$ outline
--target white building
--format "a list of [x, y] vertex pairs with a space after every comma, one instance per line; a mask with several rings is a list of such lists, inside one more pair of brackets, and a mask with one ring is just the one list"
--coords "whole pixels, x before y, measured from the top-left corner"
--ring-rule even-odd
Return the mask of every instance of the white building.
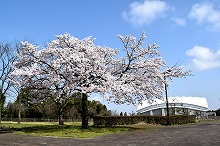
[[[168, 98], [169, 108], [169, 114], [172, 115], [191, 115], [202, 116], [206, 116], [206, 112], [208, 108], [208, 104], [206, 98], [202, 97], [170, 97]], [[166, 100], [155, 99], [152, 104], [147, 101], [145, 101], [140, 105], [138, 105], [137, 109], [137, 113], [143, 115], [151, 115], [166, 116], [167, 114]]]

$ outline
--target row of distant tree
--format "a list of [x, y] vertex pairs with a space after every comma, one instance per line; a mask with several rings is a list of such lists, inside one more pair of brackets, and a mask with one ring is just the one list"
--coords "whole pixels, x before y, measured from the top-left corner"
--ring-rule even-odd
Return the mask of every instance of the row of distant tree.
[[220, 116], [220, 108], [217, 110], [215, 110], [216, 114], [216, 116]]
[[[57, 104], [54, 103], [53, 98], [47, 98], [43, 97], [46, 95], [42, 94], [34, 94], [29, 91], [31, 90], [24, 89], [26, 90], [22, 90], [22, 91], [18, 97], [22, 97], [21, 99], [21, 103], [19, 103], [19, 99], [17, 99], [13, 102], [8, 102], [6, 106], [1, 110], [3, 110], [2, 115], [5, 118], [18, 118], [19, 112], [19, 108], [21, 113], [20, 113], [22, 118], [42, 118], [57, 119], [59, 114], [59, 110], [58, 109]], [[82, 105], [81, 95], [82, 94], [78, 93], [73, 95], [69, 99], [64, 109], [63, 110], [63, 118], [66, 119], [81, 119]], [[115, 113], [113, 113], [107, 109], [105, 105], [102, 104], [98, 101], [93, 100], [91, 101], [88, 100], [88, 117], [91, 118], [96, 115], [103, 116], [108, 116]]]

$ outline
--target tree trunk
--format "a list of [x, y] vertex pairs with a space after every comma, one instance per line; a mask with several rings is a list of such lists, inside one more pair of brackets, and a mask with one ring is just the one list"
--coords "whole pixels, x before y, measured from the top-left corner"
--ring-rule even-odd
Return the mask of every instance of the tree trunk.
[[20, 124], [21, 120], [21, 96], [19, 96], [19, 107], [18, 120], [18, 124]]
[[88, 115], [87, 117], [88, 113], [87, 115], [88, 111], [88, 99], [87, 94], [83, 93], [82, 94], [82, 111], [81, 115], [82, 119], [82, 129], [87, 129], [88, 127]]
[[0, 125], [2, 121], [2, 102], [0, 100]]
[[3, 99], [2, 94], [2, 90], [0, 90], [0, 125], [2, 121], [2, 97]]
[[[166, 102], [167, 116], [167, 121], [168, 119], [167, 124], [167, 125], [171, 125], [170, 120], [169, 108], [168, 95], [167, 87], [167, 83], [165, 83], [165, 88]], [[164, 79], [166, 82], [166, 75], [164, 75]]]
[[62, 107], [63, 106], [59, 105], [59, 110], [58, 117], [59, 115], [58, 122], [59, 120], [59, 125], [64, 125], [63, 116], [63, 112]]

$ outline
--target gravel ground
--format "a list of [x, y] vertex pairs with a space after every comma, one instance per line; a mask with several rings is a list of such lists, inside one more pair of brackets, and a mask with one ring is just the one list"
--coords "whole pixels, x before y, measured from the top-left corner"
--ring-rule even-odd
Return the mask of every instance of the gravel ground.
[[0, 130], [0, 146], [147, 146], [190, 146], [209, 146], [213, 145], [220, 146], [220, 122], [212, 122], [205, 124], [189, 124], [191, 125], [164, 127], [159, 129], [148, 131], [143, 130], [141, 131], [136, 131], [124, 132], [119, 134], [109, 135], [91, 139], [80, 139], [64, 138], [44, 137], [24, 135], [14, 134], [16, 133]]

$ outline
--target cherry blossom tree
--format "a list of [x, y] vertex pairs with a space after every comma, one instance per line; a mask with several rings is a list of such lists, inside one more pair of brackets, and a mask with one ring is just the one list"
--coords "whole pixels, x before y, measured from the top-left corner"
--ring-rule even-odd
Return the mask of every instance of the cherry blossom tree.
[[120, 104], [127, 102], [127, 103], [138, 104], [142, 102], [143, 100], [147, 99], [151, 100], [153, 97], [162, 98], [163, 89], [164, 85], [163, 74], [161, 73], [162, 69], [166, 66], [166, 62], [160, 57], [159, 46], [155, 44], [149, 44], [143, 48], [144, 40], [146, 37], [144, 31], [137, 41], [136, 38], [130, 35], [124, 37], [118, 34], [118, 37], [124, 45], [123, 52], [124, 56], [117, 60], [116, 64], [113, 69], [113, 74], [116, 79], [116, 83], [117, 87], [113, 88], [112, 96], [109, 96], [109, 100], [113, 101]]
[[[119, 104], [127, 103], [138, 104], [147, 99], [151, 100], [153, 97], [162, 98], [162, 94], [164, 90], [164, 85], [165, 83], [163, 69], [168, 68], [165, 61], [160, 57], [159, 46], [155, 44], [149, 44], [143, 48], [142, 46], [146, 37], [144, 31], [139, 40], [130, 35], [124, 37], [120, 35], [117, 35], [125, 47], [121, 50], [125, 53], [119, 53], [119, 50], [115, 50], [107, 47], [98, 46], [94, 44], [94, 39], [88, 37], [81, 40], [68, 34], [56, 36], [56, 40], [48, 43], [46, 47], [42, 49], [35, 45], [25, 42], [22, 43], [22, 49], [18, 56], [18, 60], [14, 65], [14, 70], [13, 75], [16, 79], [15, 82], [23, 87], [32, 87], [33, 89], [40, 90], [45, 89], [53, 94], [54, 100], [57, 104], [60, 112], [59, 120], [59, 124], [63, 124], [62, 119], [62, 110], [65, 106], [68, 99], [73, 93], [80, 92], [82, 95], [82, 128], [88, 128], [87, 109], [87, 102], [88, 96], [92, 93], [100, 93], [105, 98]], [[187, 74], [182, 70], [175, 74], [170, 74], [169, 78], [172, 79], [174, 77], [184, 76]], [[119, 54], [124, 54], [124, 56], [119, 56]]]
[[107, 64], [109, 64], [114, 59], [111, 57], [115, 55], [115, 51], [106, 47], [95, 46], [91, 37], [80, 40], [71, 36], [70, 34], [65, 34], [63, 35], [57, 36], [56, 35], [57, 39], [48, 44], [47, 47], [40, 50], [38, 46], [25, 42], [22, 43], [22, 49], [18, 56], [19, 60], [14, 65], [15, 69], [12, 75], [16, 77], [15, 83], [16, 81], [20, 86], [25, 87], [32, 87], [33, 89], [40, 90], [46, 89], [51, 91], [54, 100], [57, 104], [59, 108], [59, 124], [63, 124], [62, 119], [62, 112], [68, 100], [71, 95], [77, 92], [82, 92], [82, 102], [83, 106], [82, 113], [82, 127], [86, 129], [88, 125], [87, 112], [87, 102], [88, 94], [94, 92], [107, 92], [108, 88], [108, 80], [110, 80], [111, 75]]
[[[191, 70], [184, 70], [184, 66], [180, 66], [177, 62], [173, 67], [168, 66], [166, 62], [161, 58], [159, 50], [158, 51], [159, 46], [155, 44], [148, 44], [146, 47], [142, 48], [144, 41], [146, 37], [144, 31], [137, 41], [136, 38], [130, 35], [124, 37], [118, 34], [119, 39], [120, 39], [124, 46], [123, 50], [125, 55], [122, 59], [118, 61], [117, 67], [114, 72], [114, 75], [117, 76], [117, 81], [121, 81], [121, 88], [117, 87], [113, 94], [115, 95], [111, 96], [109, 100], [112, 100], [116, 103], [120, 104], [125, 102], [135, 104], [141, 104], [143, 100], [147, 100], [151, 103], [155, 97], [163, 99], [163, 93], [165, 89], [167, 104], [168, 106], [167, 93], [167, 89], [168, 81], [173, 81], [173, 78], [184, 78], [191, 75]], [[120, 92], [117, 91], [120, 90]]]

